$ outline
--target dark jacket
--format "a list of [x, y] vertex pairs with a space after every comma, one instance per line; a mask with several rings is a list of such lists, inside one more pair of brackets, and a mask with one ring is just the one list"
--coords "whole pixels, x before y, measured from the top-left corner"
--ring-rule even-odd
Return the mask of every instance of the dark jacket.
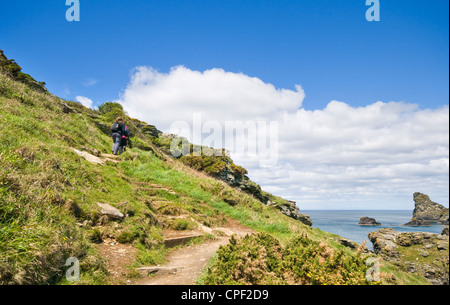
[[125, 124], [121, 122], [119, 122], [119, 127], [117, 131], [113, 131], [111, 127], [111, 137], [114, 134], [119, 134], [121, 136], [125, 134]]

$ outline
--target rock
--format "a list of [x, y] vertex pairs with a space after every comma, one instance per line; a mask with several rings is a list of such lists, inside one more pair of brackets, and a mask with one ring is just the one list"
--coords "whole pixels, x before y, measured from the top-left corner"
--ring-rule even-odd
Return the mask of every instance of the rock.
[[162, 133], [162, 132], [158, 130], [155, 126], [143, 123], [137, 126], [141, 131], [143, 133], [146, 135], [158, 138]]
[[97, 203], [98, 206], [102, 209], [100, 212], [100, 214], [106, 216], [111, 219], [113, 219], [122, 220], [125, 216], [117, 209], [108, 204]]
[[421, 193], [415, 192], [413, 197], [415, 204], [415, 208], [413, 212], [413, 219], [404, 226], [426, 226], [432, 223], [448, 224], [449, 220], [449, 209], [435, 202], [431, 201], [427, 195]]
[[306, 225], [311, 226], [313, 224], [311, 219], [309, 215], [304, 214], [297, 211], [293, 213], [294, 217], [293, 218], [301, 222]]
[[85, 147], [87, 146], [83, 146], [80, 148], [84, 151], [88, 152], [88, 153], [93, 155], [97, 157], [101, 157], [102, 153], [98, 150], [93, 148]]
[[441, 235], [444, 235], [449, 236], [449, 227], [447, 224], [446, 228], [445, 226], [441, 233]]
[[448, 239], [446, 240], [438, 240], [436, 245], [438, 250], [440, 251], [444, 251], [449, 249], [449, 243]]
[[413, 242], [411, 237], [410, 234], [406, 234], [400, 233], [397, 237], [397, 244], [404, 247], [408, 247], [413, 245]]
[[432, 284], [439, 285], [448, 285], [449, 272], [448, 265], [449, 264], [448, 247], [449, 240], [448, 236], [425, 232], [407, 232], [399, 233], [394, 230], [389, 228], [369, 233], [369, 238], [373, 244], [375, 253], [382, 256], [383, 260], [390, 261], [411, 273], [416, 273], [428, 279]]
[[99, 128], [105, 135], [110, 136], [111, 134], [111, 126], [107, 124], [100, 122], [95, 122], [95, 123], [98, 129]]
[[416, 217], [413, 217], [409, 222], [403, 225], [404, 226], [431, 226], [428, 220], [417, 219]]
[[360, 220], [359, 225], [366, 226], [380, 226], [381, 224], [382, 223], [378, 223], [374, 218], [365, 217], [361, 217]]
[[104, 161], [100, 158], [93, 155], [87, 152], [80, 151], [74, 148], [72, 148], [77, 154], [87, 160], [88, 162], [96, 164], [105, 165]]
[[380, 255], [384, 257], [393, 258], [397, 258], [399, 255], [397, 248], [398, 247], [396, 243], [397, 237], [399, 233], [393, 229], [389, 228], [378, 229], [380, 231], [370, 232], [368, 235], [369, 240], [373, 243], [373, 248], [376, 254]]
[[237, 205], [238, 203], [237, 201], [229, 199], [224, 199], [224, 202], [230, 205], [230, 206], [234, 206], [233, 207]]
[[60, 105], [63, 112], [63, 113], [67, 114], [72, 113], [78, 113], [78, 111], [69, 106], [64, 102], [61, 99]]
[[[233, 170], [237, 167], [228, 156], [222, 160], [226, 163], [221, 171], [220, 171], [212, 176], [223, 181], [229, 185], [238, 188], [244, 192], [251, 195], [264, 204], [268, 206], [274, 206], [285, 215], [301, 222], [309, 226], [312, 226], [312, 222], [309, 216], [299, 212], [299, 208], [294, 201], [283, 200], [283, 203], [277, 203], [271, 200], [271, 195], [262, 190], [261, 186], [252, 181], [246, 176], [244, 172]], [[231, 205], [232, 203], [225, 201]]]
[[345, 238], [343, 238], [342, 237], [338, 239], [338, 242], [342, 245], [346, 247], [348, 247], [354, 250], [356, 250], [359, 246], [359, 244], [355, 242]]
[[285, 203], [276, 205], [275, 207], [279, 210], [285, 215], [292, 218], [297, 220], [309, 226], [312, 226], [312, 222], [309, 216], [300, 212], [295, 202], [291, 201], [286, 201]]
[[425, 264], [423, 264], [418, 271], [419, 272], [424, 275], [424, 277], [428, 279], [432, 284], [437, 285], [449, 285], [449, 281], [448, 264], [447, 265], [447, 270], [444, 269], [444, 270], [440, 268], [435, 265]]
[[401, 233], [401, 235], [408, 236], [411, 238], [413, 246], [414, 245], [426, 245], [434, 242], [432, 241], [436, 238], [437, 234], [425, 232], [409, 232], [407, 233]]
[[444, 225], [449, 225], [449, 209], [445, 210], [447, 211], [444, 211], [440, 219], [440, 222]]

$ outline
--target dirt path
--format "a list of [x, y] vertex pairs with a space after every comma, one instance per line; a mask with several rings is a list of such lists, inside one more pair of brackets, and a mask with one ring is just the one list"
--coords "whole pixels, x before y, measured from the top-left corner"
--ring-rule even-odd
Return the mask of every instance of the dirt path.
[[[178, 249], [169, 254], [168, 261], [165, 265], [160, 266], [165, 272], [159, 272], [155, 275], [153, 277], [145, 278], [137, 283], [137, 285], [194, 285], [196, 281], [211, 258], [219, 248], [222, 245], [227, 244], [230, 237], [235, 234], [241, 237], [254, 232], [234, 221], [230, 221], [230, 225], [225, 228], [215, 228], [214, 231], [221, 231], [224, 236], [218, 236], [217, 239], [203, 244], [189, 246]], [[177, 272], [169, 272], [175, 270]]]

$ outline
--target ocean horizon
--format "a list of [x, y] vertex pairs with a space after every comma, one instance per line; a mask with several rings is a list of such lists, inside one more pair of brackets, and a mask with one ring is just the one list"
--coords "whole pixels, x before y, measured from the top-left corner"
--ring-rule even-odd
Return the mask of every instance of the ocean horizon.
[[[373, 246], [368, 237], [369, 232], [377, 231], [381, 228], [392, 228], [399, 232], [427, 232], [440, 234], [444, 226], [438, 224], [427, 227], [406, 227], [402, 225], [410, 221], [413, 216], [413, 210], [302, 210], [301, 212], [310, 216], [313, 223], [312, 227], [328, 232], [332, 233], [359, 243], [366, 241], [366, 245], [368, 249], [373, 250]], [[358, 224], [361, 217], [369, 217], [374, 218], [382, 225], [376, 226], [362, 226]]]

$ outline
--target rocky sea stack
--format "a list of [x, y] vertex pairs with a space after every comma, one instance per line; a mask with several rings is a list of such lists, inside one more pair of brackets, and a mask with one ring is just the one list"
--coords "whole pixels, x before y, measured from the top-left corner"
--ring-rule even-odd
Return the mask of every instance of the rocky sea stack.
[[427, 195], [420, 193], [416, 192], [413, 196], [414, 196], [415, 208], [413, 212], [413, 218], [407, 223], [403, 226], [428, 226], [431, 224], [438, 224], [449, 225], [449, 209], [435, 202], [431, 201]]
[[379, 226], [382, 224], [378, 222], [373, 218], [367, 217], [361, 217], [360, 220], [359, 225], [366, 226]]

